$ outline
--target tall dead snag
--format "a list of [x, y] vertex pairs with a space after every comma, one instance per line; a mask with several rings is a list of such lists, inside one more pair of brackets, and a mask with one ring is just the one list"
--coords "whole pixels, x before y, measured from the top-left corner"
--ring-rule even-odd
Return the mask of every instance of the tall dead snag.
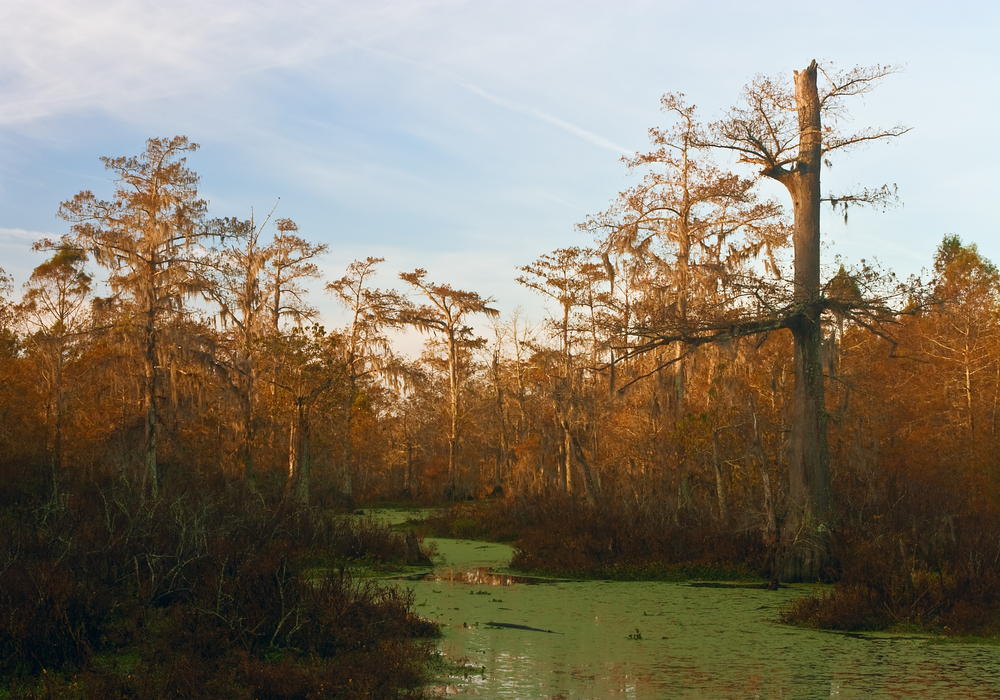
[[[824, 312], [881, 334], [898, 313], [892, 303], [921, 293], [921, 289], [899, 284], [870, 267], [842, 273], [824, 285], [820, 276], [820, 207], [823, 200], [844, 212], [851, 205], [885, 205], [895, 203], [895, 188], [887, 186], [823, 198], [820, 193], [820, 171], [835, 152], [902, 135], [907, 128], [867, 129], [846, 136], [838, 128], [838, 119], [845, 116], [844, 98], [869, 93], [893, 67], [856, 68], [843, 74], [824, 69], [814, 62], [796, 74], [792, 85], [759, 76], [744, 91], [741, 102], [705, 131], [693, 119], [693, 111], [677, 95], [664, 97], [664, 109], [677, 120], [674, 130], [652, 131], [656, 151], [627, 162], [632, 166], [656, 166], [641, 186], [622, 194], [614, 207], [583, 225], [600, 236], [607, 253], [649, 261], [650, 282], [642, 297], [631, 300], [625, 319], [612, 322], [609, 335], [624, 339], [616, 354], [620, 367], [627, 359], [673, 347], [674, 352], [659, 357], [650, 371], [636, 372], [620, 388], [674, 365], [699, 346], [789, 328], [794, 338], [795, 385], [789, 420], [789, 509], [782, 527], [783, 556], [774, 573], [789, 581], [816, 580], [825, 564], [831, 500], [822, 354]], [[784, 230], [775, 204], [756, 199], [755, 184], [762, 177], [782, 183], [792, 198], [794, 260], [791, 281], [769, 252], [782, 243]], [[759, 177], [746, 180], [697, 164], [712, 148], [736, 152], [741, 162], [759, 167]]]
[[489, 305], [494, 299], [481, 297], [478, 293], [454, 289], [449, 285], [426, 282], [426, 270], [418, 269], [411, 273], [401, 273], [400, 278], [409, 284], [430, 303], [417, 306], [409, 306], [401, 311], [399, 318], [402, 323], [412, 326], [422, 332], [431, 332], [442, 336], [446, 339], [448, 354], [450, 409], [449, 460], [448, 474], [450, 499], [458, 497], [456, 457], [461, 418], [461, 404], [460, 355], [465, 350], [482, 346], [485, 340], [475, 336], [471, 327], [465, 324], [467, 316], [478, 313], [496, 318], [500, 313]]
[[[793, 334], [795, 383], [790, 418], [789, 451], [789, 496], [791, 510], [784, 521], [782, 577], [788, 581], [816, 580], [824, 563], [831, 496], [821, 351], [823, 338], [820, 316], [828, 305], [823, 293], [820, 276], [820, 171], [833, 152], [898, 136], [908, 130], [899, 126], [886, 130], [867, 129], [845, 136], [837, 130], [837, 117], [843, 114], [843, 98], [866, 94], [895, 69], [888, 67], [856, 68], [843, 74], [825, 71], [813, 60], [805, 70], [795, 72], [793, 90], [771, 79], [758, 77], [744, 92], [741, 104], [713, 126], [713, 145], [737, 152], [742, 162], [761, 167], [760, 175], [783, 184], [792, 199], [794, 260], [792, 301], [783, 324]], [[894, 199], [894, 189], [886, 187], [829, 199], [834, 206], [847, 207], [850, 203], [877, 204]], [[822, 74], [824, 85], [820, 91], [818, 77]]]

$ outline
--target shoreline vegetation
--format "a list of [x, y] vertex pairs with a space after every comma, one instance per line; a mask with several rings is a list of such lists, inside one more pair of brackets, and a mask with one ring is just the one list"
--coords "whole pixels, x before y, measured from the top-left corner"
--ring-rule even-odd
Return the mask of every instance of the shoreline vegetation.
[[[610, 505], [594, 506], [573, 499], [507, 499], [453, 505], [430, 515], [418, 525], [426, 535], [504, 542], [516, 548], [509, 570], [515, 573], [578, 579], [604, 579], [622, 581], [712, 581], [766, 588], [781, 584], [770, 578], [772, 553], [768, 552], [760, 532], [723, 532], [694, 521], [673, 520], [664, 526], [662, 516]], [[933, 635], [956, 642], [1000, 644], [1000, 565], [985, 561], [970, 549], [934, 569], [907, 554], [901, 533], [875, 533], [835, 532], [832, 538], [833, 557], [824, 582], [833, 585], [815, 595], [801, 597], [780, 613], [781, 623], [842, 632], [891, 632]], [[973, 544], [996, 535], [995, 523], [968, 523], [974, 531]]]
[[370, 518], [350, 518], [302, 507], [279, 492], [251, 492], [243, 483], [218, 480], [172, 489], [154, 502], [122, 479], [54, 483], [8, 469], [4, 474], [0, 512], [0, 698], [134, 699], [197, 698], [236, 699], [422, 697], [438, 626], [414, 614], [411, 590], [361, 575], [366, 569], [402, 565], [406, 556], [406, 538]]
[[[650, 512], [568, 498], [503, 498], [439, 505], [413, 503], [427, 511], [392, 527], [352, 508], [321, 510], [303, 507], [281, 490], [249, 490], [241, 481], [209, 480], [170, 490], [154, 502], [122, 479], [55, 482], [7, 468], [0, 495], [0, 633], [0, 698], [177, 698], [424, 697], [435, 657], [433, 642], [440, 630], [414, 612], [412, 593], [376, 577], [405, 570], [411, 534], [502, 542], [515, 547], [509, 570], [520, 574], [585, 580], [711, 582], [705, 585], [768, 588], [769, 555], [759, 533], [723, 532], [683, 518], [653, 528]], [[832, 540], [838, 566], [829, 568], [831, 588], [800, 598], [779, 613], [781, 623], [848, 633], [883, 632], [930, 636], [944, 643], [997, 644], [1000, 620], [995, 570], [982, 566], [975, 575], [952, 564], [944, 571], [900, 567], [898, 542], [836, 534]], [[382, 510], [386, 504], [373, 503], [363, 509]]]

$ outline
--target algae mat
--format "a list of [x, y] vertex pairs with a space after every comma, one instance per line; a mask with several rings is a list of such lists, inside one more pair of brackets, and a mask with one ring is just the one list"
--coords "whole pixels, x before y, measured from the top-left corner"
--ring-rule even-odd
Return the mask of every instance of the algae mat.
[[439, 651], [462, 668], [437, 681], [442, 687], [490, 698], [936, 698], [1000, 698], [1000, 647], [935, 644], [929, 638], [886, 635], [844, 635], [785, 627], [775, 622], [779, 608], [796, 597], [814, 592], [810, 586], [797, 586], [776, 591], [670, 583], [531, 581], [502, 573], [511, 548], [491, 543], [428, 539], [438, 547], [438, 565], [424, 580], [406, 583], [415, 589], [417, 612], [444, 625]]

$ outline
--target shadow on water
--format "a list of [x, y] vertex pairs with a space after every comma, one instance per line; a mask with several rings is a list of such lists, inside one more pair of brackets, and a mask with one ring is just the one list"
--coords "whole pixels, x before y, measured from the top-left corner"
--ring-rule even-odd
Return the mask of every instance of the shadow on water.
[[695, 581], [682, 584], [690, 587], [701, 588], [730, 589], [769, 590], [775, 590], [778, 588], [788, 589], [788, 585], [780, 584], [776, 586], [772, 583], [765, 582], [761, 583], [754, 582], [750, 583], [729, 582]]

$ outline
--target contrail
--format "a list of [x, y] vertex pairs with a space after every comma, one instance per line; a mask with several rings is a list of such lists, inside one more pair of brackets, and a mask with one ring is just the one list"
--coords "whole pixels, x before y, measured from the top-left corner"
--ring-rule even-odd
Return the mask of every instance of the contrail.
[[490, 102], [506, 109], [547, 123], [574, 135], [592, 144], [626, 156], [633, 155], [634, 151], [576, 125], [530, 106], [496, 96], [477, 86], [463, 80], [453, 73], [429, 66], [409, 58], [393, 54], [373, 47], [352, 42], [351, 45], [402, 63], [407, 63], [427, 72], [436, 74], [455, 84], [476, 94]]
[[506, 109], [535, 118], [564, 130], [590, 143], [616, 152], [623, 155], [631, 155], [632, 151], [601, 136], [535, 108], [498, 97], [474, 85], [451, 78], [459, 85]]

